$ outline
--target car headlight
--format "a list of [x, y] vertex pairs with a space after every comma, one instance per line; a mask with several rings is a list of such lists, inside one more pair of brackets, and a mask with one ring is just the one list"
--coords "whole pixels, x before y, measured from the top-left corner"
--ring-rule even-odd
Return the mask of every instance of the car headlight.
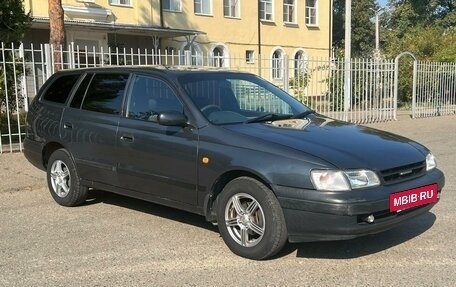
[[350, 171], [345, 171], [345, 173], [349, 179], [350, 183], [352, 189], [356, 189], [360, 188], [376, 186], [380, 185], [380, 181], [376, 173], [372, 171], [368, 170], [354, 170]]
[[377, 175], [373, 171], [367, 170], [352, 170], [348, 171], [332, 170], [311, 170], [311, 178], [312, 182], [317, 190], [336, 191], [347, 191], [352, 189], [356, 189], [375, 186], [380, 185], [380, 181]]
[[436, 161], [434, 155], [430, 154], [432, 153], [427, 153], [429, 154], [426, 157], [426, 170], [429, 171], [437, 167]]

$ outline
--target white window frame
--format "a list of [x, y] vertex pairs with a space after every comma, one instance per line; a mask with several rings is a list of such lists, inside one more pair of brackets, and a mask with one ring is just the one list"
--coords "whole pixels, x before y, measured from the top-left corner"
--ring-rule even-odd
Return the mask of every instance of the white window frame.
[[[318, 15], [319, 10], [318, 7], [318, 0], [306, 0], [305, 15], [305, 20], [306, 26], [313, 27], [317, 27], [319, 18]], [[308, 1], [315, 1], [315, 5], [312, 7], [307, 5], [308, 3]], [[312, 18], [311, 16], [312, 14], [313, 11], [315, 13], [314, 22], [312, 20], [311, 22]]]
[[[201, 15], [212, 16], [213, 14], [213, 9], [212, 0], [198, 0], [194, 0], [194, 13], [197, 15]], [[207, 12], [203, 12], [203, 6], [204, 8], [203, 2], [204, 2], [207, 1], [209, 4], [209, 9], [210, 11], [206, 13]], [[197, 12], [197, 5], [199, 5], [200, 12]], [[197, 3], [198, 2], [200, 3]]]
[[[185, 63], [185, 58], [186, 56], [185, 51], [187, 50], [191, 51], [191, 61], [190, 65], [193, 66], [203, 66], [204, 54], [204, 52], [199, 43], [195, 42], [194, 42], [189, 46], [191, 47], [187, 47], [188, 43], [184, 41], [181, 45], [180, 50], [182, 65], [186, 64]], [[181, 65], [181, 63], [178, 64]]]
[[[299, 49], [295, 49], [293, 57], [293, 63], [294, 77], [295, 77], [300, 73], [307, 73], [309, 64], [308, 59], [308, 55], [305, 49], [303, 48], [297, 48]], [[299, 54], [300, 56], [297, 60], [296, 58]]]
[[[164, 0], [164, 2], [162, 3], [169, 2], [169, 8], [163, 8], [164, 11], [177, 12], [182, 12], [182, 0]], [[172, 3], [178, 3], [178, 7], [172, 7]], [[163, 5], [164, 7], [164, 4]]]
[[[241, 0], [223, 0], [223, 9], [224, 17], [231, 18], [241, 19], [241, 10], [240, 8], [241, 4]], [[234, 5], [235, 9], [235, 15], [231, 15], [231, 9]], [[225, 12], [225, 7], [228, 7], [229, 9], [229, 15], [226, 15]], [[233, 2], [235, 3], [233, 6]]]
[[[109, 0], [109, 4], [113, 6], [123, 6], [132, 7], [132, 4], [133, 0]], [[130, 2], [128, 4], [120, 3], [120, 1], [126, 1]]]
[[[260, 0], [260, 19], [261, 21], [270, 22], [274, 22], [274, 0]], [[269, 13], [267, 13], [267, 8], [266, 7], [270, 6], [271, 8], [271, 12]], [[264, 9], [262, 14], [261, 12], [261, 4], [262, 4], [264, 5]], [[267, 19], [267, 15], [271, 15], [271, 19]]]
[[[212, 44], [210, 48], [211, 65], [215, 67], [229, 67], [230, 65], [230, 61], [229, 50], [226, 44], [221, 42], [217, 42], [219, 43]], [[222, 56], [215, 56], [214, 51], [216, 48], [220, 50], [222, 52]], [[217, 62], [223, 64], [220, 66], [221, 65], [216, 65]]]
[[[298, 0], [292, 0], [294, 4], [290, 4], [285, 2], [287, 0], [283, 0], [283, 20], [285, 24], [297, 24], [297, 9], [298, 11], [297, 4]], [[292, 9], [292, 13], [293, 14], [287, 13], [288, 17], [290, 17], [290, 14], [293, 19], [293, 21], [288, 21], [291, 19], [285, 19], [285, 14], [286, 10], [288, 13], [290, 10], [291, 9]]]
[[[271, 77], [272, 81], [275, 81], [282, 80], [284, 75], [284, 66], [285, 52], [283, 48], [279, 46], [277, 46], [272, 49], [270, 58], [271, 60]], [[274, 55], [276, 52], [280, 54], [278, 59], [274, 59]]]
[[[251, 64], [255, 63], [255, 51], [253, 50], [246, 50], [246, 62], [247, 64]], [[251, 57], [248, 57], [248, 54], [251, 54]]]

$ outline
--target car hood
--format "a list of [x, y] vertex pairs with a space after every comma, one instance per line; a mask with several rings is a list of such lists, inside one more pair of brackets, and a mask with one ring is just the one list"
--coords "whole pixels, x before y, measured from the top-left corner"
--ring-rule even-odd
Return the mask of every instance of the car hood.
[[302, 119], [277, 121], [270, 123], [250, 123], [224, 126], [233, 132], [253, 137], [264, 142], [282, 145], [320, 158], [341, 169], [364, 168], [375, 170], [382, 170], [423, 161], [427, 152], [426, 148], [413, 141], [403, 137], [374, 129], [331, 119], [320, 115], [312, 115], [308, 118]]

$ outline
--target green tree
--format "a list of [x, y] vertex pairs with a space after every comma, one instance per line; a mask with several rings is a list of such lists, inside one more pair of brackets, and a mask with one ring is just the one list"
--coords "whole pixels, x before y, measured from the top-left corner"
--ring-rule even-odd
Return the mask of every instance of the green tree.
[[6, 43], [13, 43], [17, 44], [19, 43], [30, 26], [31, 22], [31, 19], [28, 13], [25, 13], [22, 0], [0, 0], [0, 41]]
[[416, 26], [438, 26], [447, 29], [454, 29], [456, 22], [456, 1], [452, 0], [390, 0], [388, 5], [391, 11], [391, 17], [389, 20], [389, 26], [394, 29], [395, 29], [398, 35], [402, 35], [411, 29]]
[[[352, 36], [351, 51], [352, 57], [366, 57], [371, 56], [375, 46], [375, 24], [372, 20], [375, 11], [378, 7], [375, 0], [357, 0], [352, 2], [352, 21], [351, 25], [352, 31]], [[345, 23], [345, 0], [334, 0], [333, 9], [333, 44], [340, 56], [344, 47]]]
[[[412, 52], [419, 60], [432, 61], [456, 62], [456, 19], [456, 1], [452, 0], [389, 0], [389, 13], [384, 16], [387, 29], [381, 34], [385, 54], [389, 57], [395, 57], [400, 53], [406, 51]], [[411, 103], [412, 93], [412, 62], [408, 59], [400, 65], [399, 78], [399, 104], [406, 104]]]
[[[17, 48], [25, 33], [31, 24], [31, 18], [24, 10], [22, 0], [1, 0], [0, 5], [0, 42], [4, 43], [5, 49], [3, 53], [0, 53], [0, 63], [2, 63], [0, 67], [0, 110], [8, 103], [10, 113], [16, 109], [16, 107], [21, 105], [20, 99], [16, 102], [16, 92], [15, 88], [14, 77], [20, 78], [23, 68], [19, 61], [17, 61], [15, 66], [12, 59], [17, 60], [17, 56], [11, 49], [13, 43]], [[16, 72], [13, 71], [15, 67]]]

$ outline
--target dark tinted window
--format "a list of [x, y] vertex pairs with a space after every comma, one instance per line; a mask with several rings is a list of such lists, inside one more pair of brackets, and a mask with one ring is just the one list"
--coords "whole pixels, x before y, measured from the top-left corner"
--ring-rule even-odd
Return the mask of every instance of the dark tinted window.
[[128, 107], [128, 117], [135, 119], [143, 120], [156, 121], [157, 115], [162, 112], [169, 111], [174, 111], [183, 112], [183, 106], [171, 88], [164, 82], [158, 79], [149, 77], [137, 76], [135, 79]]
[[74, 95], [71, 103], [70, 106], [76, 108], [80, 108], [88, 86], [92, 78], [93, 74], [85, 74], [83, 81], [80, 84]]
[[129, 75], [127, 74], [95, 74], [91, 82], [83, 102], [82, 107], [83, 109], [110, 114], [120, 114], [123, 96]]
[[81, 74], [72, 74], [70, 75], [64, 75], [58, 78], [52, 83], [43, 96], [43, 100], [59, 103], [65, 103], [69, 96], [72, 89], [74, 85], [77, 81]]

